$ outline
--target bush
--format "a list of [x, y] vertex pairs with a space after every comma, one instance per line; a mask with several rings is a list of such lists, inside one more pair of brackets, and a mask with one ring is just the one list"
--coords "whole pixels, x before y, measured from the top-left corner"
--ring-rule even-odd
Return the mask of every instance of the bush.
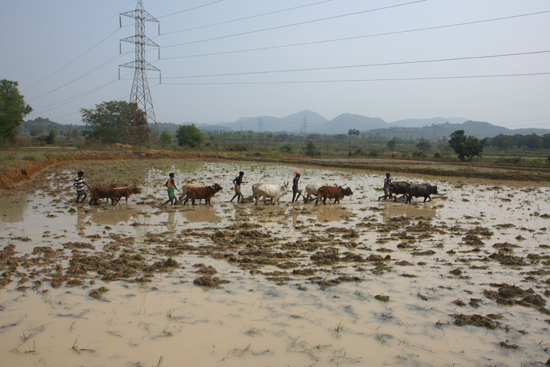
[[309, 156], [319, 156], [321, 155], [320, 151], [315, 144], [311, 141], [307, 141], [306, 144], [305, 150], [305, 154]]
[[359, 148], [354, 151], [355, 152], [350, 152], [350, 154], [348, 155], [355, 156], [365, 156], [368, 154], [361, 148]]
[[416, 151], [412, 153], [413, 158], [422, 158], [420, 159], [426, 158], [426, 154], [424, 152]]
[[225, 149], [228, 151], [241, 152], [248, 151], [250, 147], [249, 145], [245, 144], [230, 144], [232, 145], [228, 145]]
[[379, 152], [377, 151], [372, 151], [368, 153], [368, 156], [371, 157], [377, 157], [379, 156]]
[[439, 152], [435, 152], [437, 153], [434, 153], [433, 157], [436, 159], [443, 159], [444, 156]]
[[294, 152], [295, 149], [293, 145], [289, 144], [286, 144], [279, 147], [278, 150], [284, 153], [290, 153]]

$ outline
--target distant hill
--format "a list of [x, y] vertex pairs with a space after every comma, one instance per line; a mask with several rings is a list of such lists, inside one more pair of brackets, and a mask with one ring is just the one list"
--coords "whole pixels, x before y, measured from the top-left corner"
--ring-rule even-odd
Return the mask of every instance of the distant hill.
[[467, 119], [460, 117], [449, 118], [435, 117], [437, 118], [419, 119], [406, 119], [395, 121], [390, 123], [391, 126], [402, 127], [419, 127], [430, 126], [436, 124], [443, 124], [447, 123], [454, 124], [459, 124], [467, 121]]
[[486, 122], [472, 121], [466, 121], [465, 123], [453, 124], [448, 123], [422, 127], [414, 127], [410, 128], [402, 127], [394, 127], [387, 129], [375, 129], [367, 131], [367, 135], [377, 135], [392, 138], [394, 137], [408, 139], [418, 139], [423, 138], [433, 140], [448, 136], [457, 130], [464, 130], [465, 134], [479, 138], [494, 137], [500, 134], [507, 135], [516, 135], [514, 134], [528, 135], [534, 133], [540, 135], [549, 134], [550, 130], [546, 129], [520, 129], [514, 130], [503, 127], [490, 124]]
[[[460, 117], [448, 118], [440, 117], [421, 119], [405, 119], [388, 123], [379, 118], [374, 118], [356, 114], [344, 113], [330, 120], [310, 110], [306, 110], [284, 117], [261, 116], [255, 117], [243, 117], [233, 122], [220, 122], [216, 124], [208, 124], [194, 123], [201, 130], [207, 132], [240, 131], [259, 131], [259, 122], [261, 117], [263, 132], [284, 132], [294, 134], [306, 133], [311, 134], [347, 134], [350, 129], [356, 129], [367, 135], [377, 135], [392, 138], [416, 139], [423, 138], [433, 140], [448, 136], [456, 130], [464, 130], [466, 135], [471, 135], [478, 138], [493, 137], [500, 134], [509, 135], [526, 135], [535, 134], [539, 135], [550, 134], [550, 129], [523, 128], [515, 130], [478, 121], [470, 121]], [[40, 117], [36, 119], [23, 122], [19, 129], [22, 134], [29, 134], [33, 126], [39, 126], [42, 134], [47, 134], [50, 130], [54, 130], [58, 133], [69, 129], [86, 130], [84, 125], [63, 125]], [[157, 125], [159, 132], [168, 131], [174, 134], [181, 125], [188, 125], [192, 122], [181, 124], [159, 122]]]
[[372, 118], [354, 114], [345, 113], [338, 116], [332, 120], [322, 124], [312, 126], [308, 131], [313, 133], [332, 134], [346, 133], [351, 129], [355, 129], [363, 131], [380, 128], [387, 128], [388, 124], [380, 118]]
[[33, 120], [23, 121], [18, 128], [20, 133], [23, 135], [29, 135], [33, 127], [38, 130], [38, 135], [43, 134], [48, 134], [50, 130], [54, 130], [58, 135], [62, 132], [65, 132], [70, 129], [74, 129], [80, 131], [85, 130], [85, 126], [81, 125], [67, 125], [61, 124], [51, 121], [47, 118], [39, 117]]
[[305, 109], [304, 111], [281, 118], [269, 116], [245, 117], [232, 122], [218, 123], [217, 125], [235, 131], [245, 130], [259, 131], [259, 124], [261, 118], [262, 127], [262, 131], [267, 132], [279, 132], [298, 133], [302, 132], [305, 119], [306, 125], [306, 131], [311, 132], [314, 127], [321, 124], [328, 123], [327, 119], [316, 113]]

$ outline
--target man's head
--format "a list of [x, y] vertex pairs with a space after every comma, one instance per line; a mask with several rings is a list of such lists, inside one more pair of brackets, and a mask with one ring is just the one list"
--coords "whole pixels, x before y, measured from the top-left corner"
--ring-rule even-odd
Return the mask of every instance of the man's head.
[[78, 174], [79, 177], [81, 177], [85, 174], [84, 173], [83, 171], [79, 171]]
[[170, 178], [173, 178], [175, 176], [174, 173], [171, 172], [169, 175]]

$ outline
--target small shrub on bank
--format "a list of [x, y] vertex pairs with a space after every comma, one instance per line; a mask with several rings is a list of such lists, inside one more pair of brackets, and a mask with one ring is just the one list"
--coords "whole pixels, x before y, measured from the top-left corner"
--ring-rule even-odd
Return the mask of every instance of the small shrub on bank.
[[231, 144], [226, 147], [225, 150], [229, 151], [238, 152], [245, 152], [249, 150], [250, 146], [246, 144]]

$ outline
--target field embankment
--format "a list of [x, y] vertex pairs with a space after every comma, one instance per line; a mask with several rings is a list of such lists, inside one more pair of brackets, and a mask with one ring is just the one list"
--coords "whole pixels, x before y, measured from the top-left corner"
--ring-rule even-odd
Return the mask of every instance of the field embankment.
[[365, 171], [428, 175], [448, 177], [474, 178], [494, 180], [529, 181], [540, 183], [550, 182], [550, 167], [542, 166], [527, 167], [523, 166], [507, 166], [495, 165], [485, 162], [454, 162], [431, 160], [415, 160], [383, 158], [314, 158], [301, 155], [283, 155], [279, 154], [272, 156], [259, 153], [243, 152], [144, 150], [56, 150], [47, 151], [30, 149], [24, 150], [0, 151], [0, 190], [14, 187], [32, 179], [35, 174], [54, 165], [67, 162], [86, 161], [157, 159], [174, 159], [225, 160], [249, 162], [272, 162], [288, 164], [337, 168], [360, 169]]

